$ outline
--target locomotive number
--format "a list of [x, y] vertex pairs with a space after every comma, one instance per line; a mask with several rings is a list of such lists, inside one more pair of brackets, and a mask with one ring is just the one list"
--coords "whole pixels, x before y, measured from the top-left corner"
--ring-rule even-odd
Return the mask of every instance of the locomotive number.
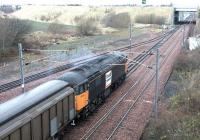
[[106, 80], [105, 84], [105, 88], [107, 88], [111, 85], [112, 77], [112, 71], [108, 71], [110, 72], [107, 72], [105, 76]]

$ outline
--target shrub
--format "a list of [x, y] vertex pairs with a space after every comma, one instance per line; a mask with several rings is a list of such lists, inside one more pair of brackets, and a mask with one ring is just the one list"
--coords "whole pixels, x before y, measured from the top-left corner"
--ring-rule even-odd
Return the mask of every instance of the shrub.
[[112, 13], [108, 14], [102, 19], [102, 23], [107, 27], [120, 28], [127, 28], [129, 25], [131, 21], [129, 13], [125, 12], [123, 13], [118, 13], [120, 14]]
[[40, 20], [43, 21], [47, 21], [48, 22], [49, 21], [53, 21], [57, 19], [58, 17], [62, 15], [62, 13], [60, 12], [55, 12], [51, 13], [48, 13], [40, 16]]
[[178, 71], [189, 71], [196, 70], [200, 68], [200, 49], [198, 48], [192, 51], [188, 51], [182, 52], [181, 53], [178, 58], [176, 62], [175, 63], [174, 69]]
[[51, 23], [48, 28], [48, 31], [55, 34], [61, 34], [65, 33], [65, 25], [56, 23], [54, 22], [55, 23]]
[[80, 18], [80, 19], [77, 24], [78, 24], [77, 30], [78, 34], [83, 35], [89, 36], [90, 35], [95, 35], [93, 34], [97, 33], [98, 29], [97, 25], [98, 23], [96, 18], [94, 17], [84, 17]]
[[113, 13], [114, 10], [111, 8], [106, 8], [104, 13], [106, 14], [111, 13]]
[[76, 24], [80, 23], [81, 20], [83, 16], [75, 16], [74, 21]]
[[200, 137], [199, 129], [200, 127], [200, 120], [198, 115], [192, 116], [184, 116], [183, 114], [175, 112], [172, 112], [175, 114], [171, 114], [167, 112], [164, 113], [160, 115], [162, 116], [155, 122], [155, 121], [153, 118], [150, 123], [147, 130], [149, 132], [144, 133], [142, 140], [198, 140]]
[[156, 24], [160, 25], [165, 24], [166, 18], [162, 16], [157, 16], [153, 14], [147, 14], [143, 15], [137, 15], [135, 18], [135, 22], [145, 24]]

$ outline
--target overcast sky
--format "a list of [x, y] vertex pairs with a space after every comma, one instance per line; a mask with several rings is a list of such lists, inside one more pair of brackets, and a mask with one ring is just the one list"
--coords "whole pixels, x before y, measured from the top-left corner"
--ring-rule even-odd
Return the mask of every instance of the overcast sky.
[[[0, 0], [1, 2], [1, 4], [29, 4], [27, 3], [36, 4], [67, 4], [76, 3], [86, 5], [112, 5], [129, 4], [141, 4], [141, 1], [143, 0]], [[147, 2], [147, 4], [153, 5], [170, 4], [172, 2], [175, 6], [182, 7], [198, 7], [196, 6], [200, 5], [200, 0], [146, 0]]]

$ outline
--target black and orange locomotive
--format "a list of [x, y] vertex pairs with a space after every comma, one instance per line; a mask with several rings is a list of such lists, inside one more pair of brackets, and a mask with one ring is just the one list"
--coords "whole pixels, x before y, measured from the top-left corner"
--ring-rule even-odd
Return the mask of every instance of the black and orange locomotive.
[[72, 70], [67, 72], [56, 80], [52, 80], [45, 83], [0, 105], [0, 140], [42, 140], [51, 139], [59, 134], [65, 127], [69, 123], [76, 118], [81, 116], [86, 117], [90, 111], [94, 110], [98, 104], [102, 103], [110, 94], [113, 90], [117, 88], [125, 80], [127, 72], [127, 56], [121, 53], [112, 53], [103, 55], [92, 60], [81, 66], [77, 67]]
[[127, 60], [126, 56], [122, 54], [117, 53], [115, 54], [108, 54], [96, 59], [91, 61], [88, 63], [73, 70], [69, 72], [68, 72], [59, 78], [59, 80], [62, 80], [68, 82], [71, 87], [74, 88], [75, 92], [75, 104], [76, 110], [79, 115], [83, 115], [86, 117], [88, 114], [88, 112], [94, 109], [96, 105], [100, 104], [103, 100], [105, 100], [110, 93], [120, 85], [121, 85], [124, 80], [125, 80], [127, 72]]

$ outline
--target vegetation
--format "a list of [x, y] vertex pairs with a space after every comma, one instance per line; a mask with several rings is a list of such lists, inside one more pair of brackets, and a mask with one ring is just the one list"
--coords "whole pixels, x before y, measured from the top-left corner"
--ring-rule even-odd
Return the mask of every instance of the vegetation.
[[167, 96], [170, 97], [169, 100], [168, 108], [161, 111], [159, 118], [155, 124], [155, 119], [152, 119], [147, 127], [143, 136], [143, 140], [175, 140], [173, 139], [180, 140], [200, 140], [200, 72], [199, 70], [200, 64], [199, 60], [200, 56], [200, 48], [190, 52], [186, 51], [182, 52], [182, 53], [176, 63], [172, 74], [168, 83], [166, 87], [165, 94], [165, 101], [168, 100]]
[[[170, 20], [172, 9], [173, 11], [172, 7], [135, 7], [129, 6], [131, 7], [126, 6], [102, 7], [98, 7], [98, 8], [90, 6], [86, 7], [87, 6], [76, 6], [78, 7], [72, 6], [37, 6], [25, 5], [27, 6], [23, 6], [21, 10], [20, 10], [13, 14], [17, 17], [25, 19], [41, 21], [41, 20], [45, 21], [48, 20], [48, 22], [53, 22], [57, 21], [64, 24], [69, 25], [76, 25], [76, 22], [74, 22], [74, 18], [78, 16], [87, 15], [88, 17], [95, 16], [102, 18], [108, 14], [111, 13], [128, 13], [130, 16], [132, 21], [134, 20], [136, 16], [141, 14], [142, 13], [146, 15], [150, 14], [154, 14], [156, 16], [161, 16], [166, 17], [166, 23], [170, 23], [171, 19]], [[32, 10], [31, 11], [31, 12], [28, 11]]]
[[78, 25], [77, 30], [78, 34], [83, 35], [89, 36], [90, 35], [95, 35], [97, 33], [98, 29], [98, 18], [92, 17], [86, 17], [82, 16], [84, 17], [80, 17], [76, 19], [77, 25]]
[[106, 27], [121, 28], [127, 28], [129, 25], [131, 21], [129, 13], [125, 12], [124, 13], [120, 13], [118, 14], [114, 13], [110, 13], [105, 16], [102, 20], [102, 22]]
[[31, 27], [28, 21], [16, 19], [15, 19], [4, 18], [0, 19], [0, 28], [1, 26], [0, 35], [0, 56], [6, 56], [15, 54], [17, 50], [16, 47], [17, 43], [22, 41], [23, 35], [27, 33], [31, 28]]
[[53, 13], [48, 13], [40, 16], [40, 20], [43, 21], [47, 21], [45, 22], [52, 21], [56, 20], [60, 15], [61, 17], [61, 12], [55, 12]]
[[56, 23], [56, 22], [52, 23], [51, 23], [48, 28], [48, 31], [55, 34], [61, 34], [65, 33], [65, 25]]
[[136, 23], [149, 24], [156, 24], [160, 25], [165, 24], [166, 20], [166, 17], [162, 16], [157, 16], [154, 14], [147, 14], [143, 15], [138, 15], [135, 17], [135, 21]]

